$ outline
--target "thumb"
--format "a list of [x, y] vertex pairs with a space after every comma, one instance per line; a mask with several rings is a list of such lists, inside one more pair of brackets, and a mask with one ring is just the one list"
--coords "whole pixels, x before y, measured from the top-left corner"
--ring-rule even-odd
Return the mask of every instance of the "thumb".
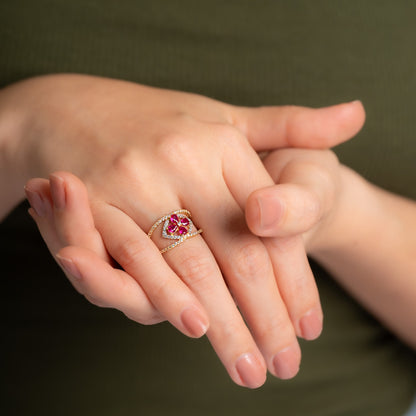
[[333, 209], [337, 196], [340, 191], [339, 178], [339, 161], [333, 152], [329, 151], [294, 149], [286, 149], [273, 152], [265, 159], [265, 167], [277, 185], [258, 189], [249, 196], [246, 203], [245, 212], [247, 224], [251, 231], [256, 235], [264, 237], [287, 237], [305, 233], [310, 230], [322, 220]]
[[231, 116], [234, 125], [247, 137], [253, 148], [257, 151], [261, 151], [287, 147], [296, 147], [322, 149], [335, 146], [355, 136], [361, 129], [365, 120], [365, 110], [360, 100], [317, 109], [295, 106], [282, 106], [253, 108], [243, 107], [231, 107]]

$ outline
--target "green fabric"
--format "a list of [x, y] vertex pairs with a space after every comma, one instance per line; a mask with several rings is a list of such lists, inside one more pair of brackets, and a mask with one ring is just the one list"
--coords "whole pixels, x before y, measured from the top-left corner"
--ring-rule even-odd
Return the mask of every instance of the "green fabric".
[[[355, 140], [337, 148], [340, 159], [380, 186], [416, 199], [415, 174], [416, 145], [415, 140], [416, 57], [414, 53], [416, 4], [410, 1], [258, 1], [228, 1], [48, 0], [3, 0], [0, 4], [0, 86], [34, 75], [56, 72], [79, 72], [131, 80], [146, 84], [197, 92], [222, 100], [244, 105], [291, 104], [318, 106], [360, 98], [367, 108], [367, 125]], [[303, 358], [300, 374], [293, 381], [283, 382], [270, 377], [262, 389], [251, 391], [233, 385], [206, 340], [189, 340], [166, 324], [144, 327], [129, 321], [118, 312], [96, 308], [76, 294], [49, 256], [34, 226], [24, 214], [24, 207], [20, 207], [0, 228], [0, 249], [3, 264], [1, 300], [3, 329], [0, 414], [16, 415], [225, 415], [391, 416], [403, 414], [416, 390], [416, 356], [385, 330], [340, 289], [322, 269], [314, 265], [325, 313], [325, 331], [318, 341], [302, 344]]]

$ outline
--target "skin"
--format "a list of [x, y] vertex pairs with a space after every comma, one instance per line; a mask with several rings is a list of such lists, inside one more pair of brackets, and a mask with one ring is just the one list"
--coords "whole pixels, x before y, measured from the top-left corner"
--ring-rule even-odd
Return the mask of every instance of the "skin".
[[[157, 89], [120, 81], [77, 75], [56, 75], [31, 79], [4, 89], [0, 95], [1, 184], [4, 197], [0, 209], [3, 216], [22, 198], [21, 187], [30, 177], [50, 177], [50, 182], [28, 183], [26, 194], [34, 209], [31, 214], [38, 220], [52, 218], [67, 225], [57, 229], [51, 248], [54, 255], [61, 246], [71, 245], [83, 249], [81, 260], [65, 251], [57, 258], [70, 280], [94, 304], [118, 308], [135, 321], [147, 324], [168, 320], [186, 335], [197, 337], [206, 334], [231, 377], [237, 384], [256, 388], [264, 382], [267, 368], [280, 378], [292, 378], [299, 369], [300, 351], [296, 336], [315, 339], [322, 329], [322, 313], [316, 288], [307, 261], [302, 239], [298, 235], [288, 239], [259, 239], [248, 230], [244, 216], [247, 199], [255, 190], [271, 186], [275, 183], [255, 152], [277, 147], [297, 146], [322, 148], [337, 144], [353, 136], [362, 127], [364, 116], [362, 105], [358, 102], [317, 110], [295, 107], [274, 107], [254, 109], [235, 107], [196, 95]], [[162, 256], [159, 252], [162, 240], [151, 240], [145, 235], [155, 220], [171, 211], [180, 208], [190, 209], [198, 227], [204, 228], [204, 234], [188, 241]], [[295, 277], [302, 292], [294, 295], [290, 285], [281, 284]], [[90, 276], [95, 269], [106, 275], [105, 284]], [[72, 229], [86, 230], [78, 236], [73, 236]], [[74, 173], [82, 182], [78, 181], [61, 170]], [[86, 208], [78, 212], [81, 200]], [[286, 254], [282, 257], [275, 246]], [[116, 261], [123, 270], [114, 267]], [[47, 242], [49, 233], [43, 234]]]
[[[333, 272], [336, 278], [347, 290], [405, 342], [416, 349], [416, 339], [414, 335], [415, 319], [412, 312], [416, 291], [415, 281], [416, 265], [414, 254], [416, 240], [406, 227], [416, 231], [416, 203], [392, 194], [373, 186], [354, 172], [339, 163], [332, 151], [321, 151], [294, 149], [272, 151], [263, 161], [275, 182], [273, 186], [255, 191], [249, 197], [246, 207], [246, 219], [252, 231], [267, 238], [271, 247], [284, 257], [287, 253], [280, 243], [301, 235], [309, 253]], [[48, 179], [33, 179], [27, 183], [27, 192], [37, 191], [44, 203], [40, 216], [32, 207], [29, 211], [51, 251], [57, 253], [58, 261], [68, 262], [71, 272], [67, 274], [75, 288], [94, 303], [103, 306], [111, 306], [124, 310], [137, 308], [139, 303], [150, 312], [157, 313], [143, 292], [135, 293], [136, 286], [131, 284], [125, 272], [111, 267], [99, 257], [99, 253], [106, 250], [95, 228], [85, 186], [78, 178], [67, 172], [57, 172]], [[286, 296], [305, 293], [305, 280], [301, 278], [296, 280], [278, 279], [278, 286]], [[373, 232], [383, 224], [388, 243], [375, 239]], [[352, 215], [346, 216], [353, 208], [348, 204], [358, 198], [364, 201]], [[65, 205], [57, 204], [57, 192], [65, 192]], [[400, 219], [391, 221], [392, 213]], [[303, 302], [302, 297], [296, 296], [299, 303]], [[123, 304], [116, 303], [123, 298]]]
[[[292, 149], [272, 154], [263, 162], [277, 185], [256, 191], [248, 198], [246, 209], [247, 222], [252, 232], [259, 236], [284, 238], [295, 233], [303, 233], [307, 253], [326, 268], [345, 289], [388, 328], [412, 348], [416, 350], [416, 317], [414, 313], [414, 304], [416, 297], [416, 202], [384, 190], [370, 183], [349, 168], [339, 164], [334, 156], [328, 157], [328, 152], [305, 151]], [[300, 200], [317, 208], [306, 213]], [[268, 208], [261, 211], [260, 206]]]

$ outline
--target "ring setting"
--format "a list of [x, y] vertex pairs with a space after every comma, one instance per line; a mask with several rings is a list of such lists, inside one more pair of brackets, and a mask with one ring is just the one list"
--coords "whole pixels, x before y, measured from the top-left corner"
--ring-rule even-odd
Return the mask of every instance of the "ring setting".
[[168, 219], [166, 219], [163, 226], [162, 235], [164, 238], [171, 239], [179, 239], [183, 236], [189, 233], [189, 230], [194, 226], [191, 220], [186, 214], [182, 213], [177, 213], [175, 214], [171, 214]]
[[188, 239], [196, 236], [202, 232], [202, 229], [197, 229], [194, 224], [191, 218], [191, 212], [185, 209], [181, 209], [172, 212], [162, 217], [155, 222], [148, 233], [148, 237], [151, 238], [155, 230], [163, 223], [161, 234], [163, 238], [176, 241], [168, 246], [160, 250], [161, 255], [162, 254], [174, 248]]

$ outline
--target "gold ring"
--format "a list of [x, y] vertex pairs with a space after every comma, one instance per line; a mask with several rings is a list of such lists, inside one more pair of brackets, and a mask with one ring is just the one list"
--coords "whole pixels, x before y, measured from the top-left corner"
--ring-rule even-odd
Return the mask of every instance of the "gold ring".
[[155, 222], [148, 233], [148, 237], [151, 238], [155, 230], [163, 223], [162, 232], [162, 237], [168, 239], [177, 241], [160, 250], [161, 255], [162, 254], [172, 249], [185, 241], [202, 233], [203, 229], [197, 229], [191, 219], [191, 212], [185, 209], [181, 209], [172, 212], [162, 217]]

